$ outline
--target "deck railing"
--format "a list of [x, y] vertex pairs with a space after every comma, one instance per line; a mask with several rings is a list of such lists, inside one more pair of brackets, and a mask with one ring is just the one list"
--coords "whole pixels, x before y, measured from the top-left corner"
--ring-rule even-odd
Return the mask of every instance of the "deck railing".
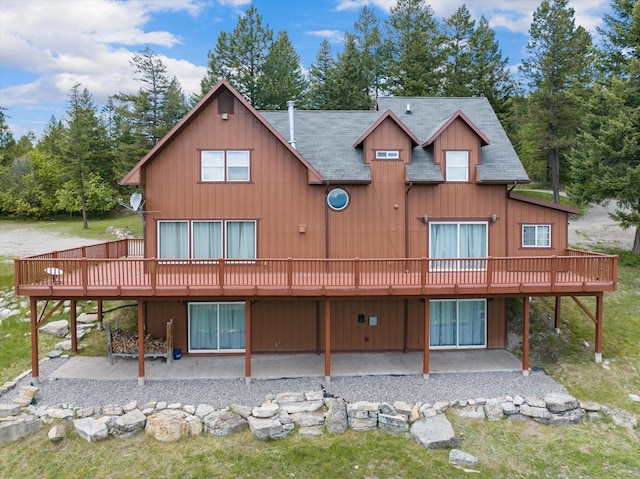
[[617, 256], [570, 250], [564, 256], [493, 257], [454, 259], [434, 258], [366, 259], [220, 259], [210, 260], [141, 258], [142, 242], [138, 240], [120, 240], [111, 242], [29, 257], [15, 260], [16, 289], [46, 286], [51, 294], [57, 288], [104, 289], [110, 287], [141, 289], [154, 292], [174, 288], [212, 288], [219, 291], [255, 288], [273, 289], [274, 294], [285, 294], [295, 289], [298, 293], [326, 288], [342, 289], [356, 293], [360, 290], [374, 291], [377, 287], [382, 295], [388, 288], [413, 289], [410, 295], [431, 288], [451, 286], [460, 287], [481, 287], [488, 293], [502, 285], [543, 285], [547, 286], [587, 284], [608, 285], [607, 289], [615, 289], [617, 278]]

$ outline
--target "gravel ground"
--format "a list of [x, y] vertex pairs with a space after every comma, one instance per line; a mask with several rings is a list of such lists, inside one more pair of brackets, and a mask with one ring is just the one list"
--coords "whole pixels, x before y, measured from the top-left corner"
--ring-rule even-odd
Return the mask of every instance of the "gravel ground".
[[[41, 364], [38, 404], [51, 406], [63, 404], [77, 407], [115, 405], [123, 405], [134, 400], [141, 404], [154, 401], [195, 405], [204, 403], [221, 409], [235, 403], [253, 406], [263, 404], [266, 395], [284, 392], [302, 392], [320, 390], [324, 382], [321, 378], [308, 378], [265, 380], [253, 380], [249, 386], [245, 384], [244, 379], [188, 380], [147, 380], [144, 386], [138, 386], [137, 380], [91, 380], [49, 379], [49, 375], [67, 359], [44, 360]], [[526, 378], [520, 372], [486, 373], [432, 374], [426, 381], [419, 375], [389, 376], [333, 377], [330, 383], [324, 385], [328, 392], [349, 402], [361, 401], [388, 402], [398, 401], [432, 403], [442, 400], [448, 401], [500, 397], [506, 395], [528, 397], [541, 397], [550, 392], [567, 393], [566, 389], [542, 371], [534, 371]], [[32, 379], [29, 374], [20, 380], [18, 386], [3, 397], [1, 402], [10, 402], [18, 393], [20, 387], [29, 384]]]

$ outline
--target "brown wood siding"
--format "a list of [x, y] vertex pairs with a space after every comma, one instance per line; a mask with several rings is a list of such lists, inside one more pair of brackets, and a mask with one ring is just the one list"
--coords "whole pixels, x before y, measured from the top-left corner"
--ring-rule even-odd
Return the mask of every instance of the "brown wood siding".
[[315, 352], [318, 348], [318, 310], [316, 301], [257, 301], [252, 306], [252, 350], [256, 352]]
[[452, 124], [447, 127], [437, 139], [433, 142], [433, 152], [434, 162], [440, 165], [443, 176], [446, 180], [445, 167], [445, 151], [452, 150], [469, 151], [469, 181], [473, 183], [477, 181], [476, 168], [480, 161], [480, 139], [466, 123], [461, 118], [457, 118]]
[[176, 301], [171, 302], [167, 301], [148, 301], [146, 304], [146, 333], [155, 338], [166, 338], [166, 325], [169, 320], [173, 318], [174, 338], [174, 348], [180, 348], [186, 353], [188, 348], [187, 341], [187, 309], [186, 305]]
[[505, 298], [492, 298], [487, 301], [487, 348], [505, 348], [507, 345], [506, 303]]
[[[510, 200], [508, 206], [510, 227], [508, 240], [509, 246], [507, 256], [540, 256], [563, 255], [568, 245], [568, 214], [564, 212], [527, 203], [520, 201]], [[541, 225], [551, 225], [551, 248], [522, 248], [522, 224]]]
[[[161, 219], [242, 219], [257, 220], [257, 256], [276, 258], [297, 257], [323, 257], [325, 241], [324, 230], [324, 188], [307, 185], [307, 170], [266, 127], [261, 124], [246, 108], [236, 101], [234, 114], [229, 114], [225, 121], [219, 113], [216, 99], [175, 139], [171, 142], [146, 169], [147, 190], [145, 194], [147, 215], [146, 242], [146, 256], [156, 256], [157, 240], [157, 221]], [[200, 150], [220, 150], [247, 149], [251, 151], [250, 170], [251, 181], [247, 183], [212, 183], [200, 181]], [[300, 233], [300, 225], [304, 225], [304, 233]]]

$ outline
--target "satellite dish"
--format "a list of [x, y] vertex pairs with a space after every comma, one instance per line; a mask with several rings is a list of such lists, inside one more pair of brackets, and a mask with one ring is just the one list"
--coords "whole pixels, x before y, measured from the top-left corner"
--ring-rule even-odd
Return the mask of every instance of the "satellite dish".
[[133, 192], [130, 197], [130, 201], [131, 209], [134, 211], [138, 211], [142, 201], [142, 195], [138, 192]]

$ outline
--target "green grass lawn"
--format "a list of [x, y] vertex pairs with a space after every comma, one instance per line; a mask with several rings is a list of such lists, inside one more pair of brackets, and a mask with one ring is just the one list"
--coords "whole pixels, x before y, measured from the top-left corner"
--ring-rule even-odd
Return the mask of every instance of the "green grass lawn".
[[[640, 478], [640, 437], [637, 431], [629, 431], [608, 421], [586, 422], [573, 426], [544, 426], [528, 420], [491, 422], [450, 416], [463, 450], [479, 458], [478, 474], [470, 474], [448, 465], [448, 450], [428, 451], [419, 446], [408, 434], [392, 434], [379, 431], [364, 433], [350, 431], [343, 435], [327, 435], [317, 438], [300, 437], [296, 434], [279, 441], [259, 442], [248, 431], [225, 438], [203, 435], [170, 444], [161, 443], [143, 433], [124, 440], [111, 439], [103, 443], [89, 444], [71, 431], [60, 444], [47, 441], [48, 426], [41, 432], [14, 443], [4, 444], [0, 449], [0, 477], [84, 478], [89, 477], [112, 478], [132, 477], [165, 478], [181, 477], [204, 478], [365, 478], [494, 477]], [[593, 347], [595, 328], [592, 322], [569, 297], [563, 299], [561, 335], [553, 331], [553, 299], [534, 299], [531, 323], [532, 367], [541, 366], [579, 399], [624, 409], [640, 417], [640, 404], [629, 400], [628, 393], [640, 394], [640, 266], [635, 257], [622, 252], [618, 291], [605, 294], [603, 356], [608, 368], [594, 362]], [[0, 322], [0, 380], [12, 379], [30, 366], [29, 324], [16, 320]], [[87, 346], [82, 354], [107, 354], [103, 333], [94, 332], [81, 342]], [[0, 258], [0, 288], [5, 291], [13, 286], [13, 262], [7, 258]], [[127, 327], [133, 308], [121, 308], [107, 314], [106, 320], [119, 319], [121, 327]], [[52, 347], [41, 334], [41, 356]], [[79, 303], [86, 311], [95, 308], [95, 304]], [[119, 306], [117, 302], [108, 302], [104, 308]], [[593, 301], [585, 299], [587, 306], [593, 310]]]

